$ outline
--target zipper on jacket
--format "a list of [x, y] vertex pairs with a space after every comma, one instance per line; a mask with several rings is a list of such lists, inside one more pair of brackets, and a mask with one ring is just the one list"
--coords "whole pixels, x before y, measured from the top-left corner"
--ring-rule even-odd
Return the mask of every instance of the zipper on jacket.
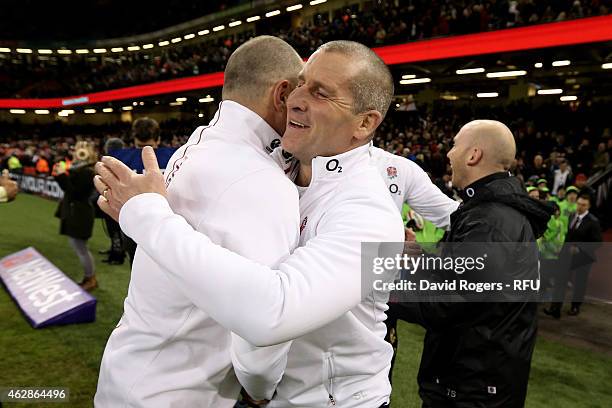
[[336, 406], [336, 401], [333, 395], [333, 380], [334, 374], [332, 358], [332, 353], [324, 353], [324, 355], [327, 371], [327, 387], [329, 402], [332, 406]]

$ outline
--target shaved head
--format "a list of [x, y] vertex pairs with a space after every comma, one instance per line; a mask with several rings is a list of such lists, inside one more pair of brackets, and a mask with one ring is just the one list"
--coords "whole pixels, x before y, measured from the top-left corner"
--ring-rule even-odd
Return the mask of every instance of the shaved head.
[[492, 166], [498, 166], [507, 171], [511, 166], [516, 154], [516, 144], [512, 133], [506, 125], [498, 121], [490, 120], [475, 120], [463, 126], [460, 132], [464, 132], [468, 137], [473, 145], [482, 149], [483, 153], [482, 160], [484, 164]]
[[294, 87], [297, 82], [298, 75], [303, 66], [303, 61], [296, 51], [287, 43], [279, 38], [271, 36], [258, 36], [248, 41], [236, 49], [229, 58], [224, 73], [224, 84], [222, 92], [223, 99], [230, 99], [244, 104], [265, 98], [270, 88], [276, 83], [283, 80], [288, 80]]
[[463, 126], [454, 139], [454, 145], [448, 155], [453, 171], [452, 184], [461, 189], [481, 178], [497, 172], [508, 171], [512, 164], [516, 154], [516, 144], [512, 133], [506, 125], [498, 121], [490, 120], [475, 120]]

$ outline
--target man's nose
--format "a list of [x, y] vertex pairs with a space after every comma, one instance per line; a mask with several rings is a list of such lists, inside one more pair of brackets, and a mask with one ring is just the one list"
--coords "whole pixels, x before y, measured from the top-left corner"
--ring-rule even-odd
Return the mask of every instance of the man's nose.
[[296, 112], [303, 112], [307, 111], [308, 106], [305, 98], [305, 94], [302, 87], [295, 89], [289, 96], [287, 103], [289, 110]]

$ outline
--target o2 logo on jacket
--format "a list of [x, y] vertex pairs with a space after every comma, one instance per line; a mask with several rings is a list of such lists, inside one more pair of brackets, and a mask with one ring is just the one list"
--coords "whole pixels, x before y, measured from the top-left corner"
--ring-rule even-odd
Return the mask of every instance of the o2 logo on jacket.
[[307, 223], [308, 219], [307, 215], [302, 221], [301, 225], [300, 226], [300, 234], [301, 234], [305, 227]]
[[391, 194], [396, 194], [400, 195], [402, 194], [397, 184], [393, 183], [394, 184], [390, 184], [389, 187], [388, 187]]
[[388, 166], [390, 167], [387, 167], [387, 174], [390, 179], [397, 177], [397, 171], [396, 167], [392, 166]]
[[326, 165], [326, 169], [331, 172], [343, 173], [342, 172], [342, 166], [340, 166], [339, 161], [336, 159], [332, 159], [328, 161]]

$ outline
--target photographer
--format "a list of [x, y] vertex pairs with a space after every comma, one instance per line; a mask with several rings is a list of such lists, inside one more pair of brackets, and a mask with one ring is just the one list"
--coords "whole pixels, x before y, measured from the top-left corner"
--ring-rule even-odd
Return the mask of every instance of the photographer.
[[58, 163], [54, 167], [55, 179], [64, 192], [64, 197], [58, 206], [55, 216], [60, 218], [60, 234], [68, 236], [70, 244], [75, 251], [84, 269], [85, 276], [80, 285], [84, 290], [91, 291], [98, 286], [95, 273], [93, 256], [87, 247], [87, 241], [91, 237], [94, 225], [95, 211], [91, 198], [94, 191], [93, 178], [95, 174], [93, 167], [97, 159], [94, 147], [90, 142], [81, 141], [76, 143], [73, 155], [74, 159], [68, 173], [67, 166]]

